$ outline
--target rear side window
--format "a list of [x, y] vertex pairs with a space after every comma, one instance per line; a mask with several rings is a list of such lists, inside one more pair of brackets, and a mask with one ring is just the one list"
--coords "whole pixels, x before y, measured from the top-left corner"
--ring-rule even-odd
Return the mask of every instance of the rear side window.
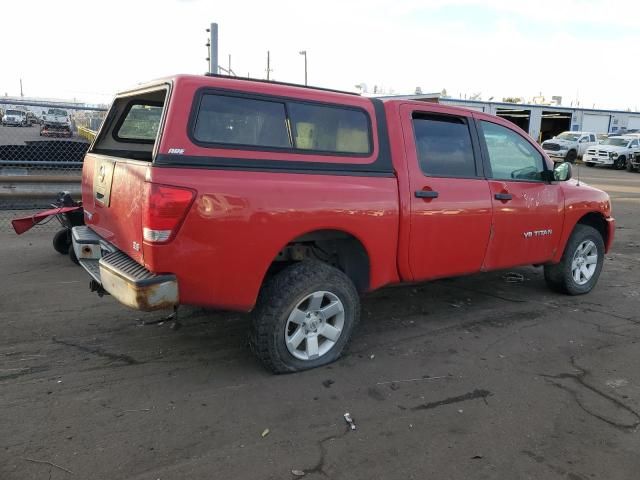
[[204, 95], [202, 99], [196, 120], [194, 131], [195, 140], [205, 143], [210, 143], [272, 147], [290, 147], [291, 143], [287, 130], [285, 108], [284, 103], [215, 95]]
[[294, 134], [294, 142], [297, 149], [344, 153], [356, 153], [366, 154], [370, 151], [368, 121], [367, 117], [362, 111], [291, 102], [288, 107]]
[[414, 114], [413, 123], [419, 165], [423, 173], [428, 176], [459, 177], [476, 177], [476, 168], [470, 134], [466, 119], [449, 116]]
[[154, 142], [159, 128], [162, 112], [162, 105], [143, 103], [132, 103], [125, 114], [119, 127], [116, 132], [116, 137], [120, 140], [129, 140]]
[[279, 99], [269, 100], [214, 94], [203, 94], [201, 98], [192, 129], [193, 139], [208, 146], [218, 146], [262, 148], [273, 148], [301, 152], [316, 152], [361, 155], [365, 155], [371, 153], [371, 129], [368, 115], [363, 110]]

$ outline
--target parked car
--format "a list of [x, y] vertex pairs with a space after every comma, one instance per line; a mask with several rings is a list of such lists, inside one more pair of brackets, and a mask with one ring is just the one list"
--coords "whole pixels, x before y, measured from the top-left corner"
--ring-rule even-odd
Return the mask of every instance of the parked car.
[[578, 132], [568, 131], [560, 134], [549, 140], [543, 141], [542, 146], [543, 150], [552, 158], [560, 158], [573, 164], [577, 158], [582, 158], [587, 148], [599, 144], [594, 132]]
[[67, 111], [59, 108], [51, 108], [43, 115], [42, 122], [42, 127], [40, 133], [41, 136], [55, 136], [70, 137], [72, 136], [71, 121]]
[[623, 136], [611, 136], [605, 140], [595, 148], [590, 148], [583, 158], [583, 163], [590, 168], [599, 165], [609, 166], [615, 169], [624, 169], [627, 165], [627, 160], [640, 154], [640, 141], [638, 137], [634, 135], [627, 135]]
[[30, 126], [40, 124], [40, 120], [33, 112], [29, 111], [28, 111], [26, 113], [28, 125]]
[[476, 111], [418, 101], [366, 98], [357, 95], [276, 83], [207, 76], [177, 76], [118, 94], [94, 143], [85, 157], [82, 178], [82, 196], [86, 225], [72, 230], [74, 252], [92, 279], [91, 288], [139, 311], [172, 308], [185, 304], [254, 313], [249, 341], [255, 354], [275, 373], [302, 370], [333, 362], [344, 350], [360, 317], [359, 294], [393, 284], [422, 281], [526, 265], [544, 265], [544, 276], [551, 289], [574, 295], [587, 293], [595, 286], [615, 232], [609, 196], [601, 190], [571, 180], [571, 163], [555, 166], [535, 141], [509, 121]]
[[2, 126], [17, 126], [21, 127], [23, 126], [27, 126], [28, 123], [26, 114], [24, 111], [16, 109], [7, 109], [2, 118]]

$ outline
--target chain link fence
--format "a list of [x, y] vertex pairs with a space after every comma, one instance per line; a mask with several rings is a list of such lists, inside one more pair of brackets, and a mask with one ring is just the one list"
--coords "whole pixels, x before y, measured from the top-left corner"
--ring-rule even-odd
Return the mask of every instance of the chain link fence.
[[[31, 101], [23, 99], [8, 99], [0, 97], [0, 232], [12, 232], [11, 219], [27, 216], [50, 207], [59, 191], [69, 191], [74, 199], [80, 200], [80, 182], [83, 158], [106, 113], [107, 106], [93, 106], [70, 102]], [[55, 230], [59, 227], [58, 222], [54, 219], [35, 228]]]

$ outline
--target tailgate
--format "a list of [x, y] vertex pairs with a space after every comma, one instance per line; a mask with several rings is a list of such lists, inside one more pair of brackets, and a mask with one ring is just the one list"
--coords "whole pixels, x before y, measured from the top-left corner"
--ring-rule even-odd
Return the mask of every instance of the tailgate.
[[97, 154], [90, 153], [85, 157], [83, 173], [82, 199], [85, 212], [85, 222], [103, 238], [116, 246], [138, 262], [143, 264], [142, 241], [142, 209], [145, 196], [145, 177], [149, 163], [131, 161]]
[[139, 263], [144, 265], [143, 250], [143, 212], [149, 197], [147, 179], [160, 133], [170, 86], [166, 82], [117, 95], [114, 100], [99, 132], [84, 161], [82, 192], [86, 223], [99, 235]]

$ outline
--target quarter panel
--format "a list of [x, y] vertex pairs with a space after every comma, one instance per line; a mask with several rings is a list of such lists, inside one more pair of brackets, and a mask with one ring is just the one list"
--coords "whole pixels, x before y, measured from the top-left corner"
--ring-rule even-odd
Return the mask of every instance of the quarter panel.
[[145, 264], [151, 271], [175, 273], [178, 279], [181, 303], [239, 310], [250, 310], [254, 305], [266, 271], [280, 250], [289, 242], [301, 235], [318, 230], [341, 230], [359, 238], [370, 258], [370, 288], [374, 289], [398, 280], [396, 257], [399, 218], [397, 185], [395, 177], [361, 177], [330, 175], [256, 172], [160, 167], [151, 168], [151, 182], [187, 187], [197, 190], [198, 194], [176, 238], [167, 245], [144, 245]]

